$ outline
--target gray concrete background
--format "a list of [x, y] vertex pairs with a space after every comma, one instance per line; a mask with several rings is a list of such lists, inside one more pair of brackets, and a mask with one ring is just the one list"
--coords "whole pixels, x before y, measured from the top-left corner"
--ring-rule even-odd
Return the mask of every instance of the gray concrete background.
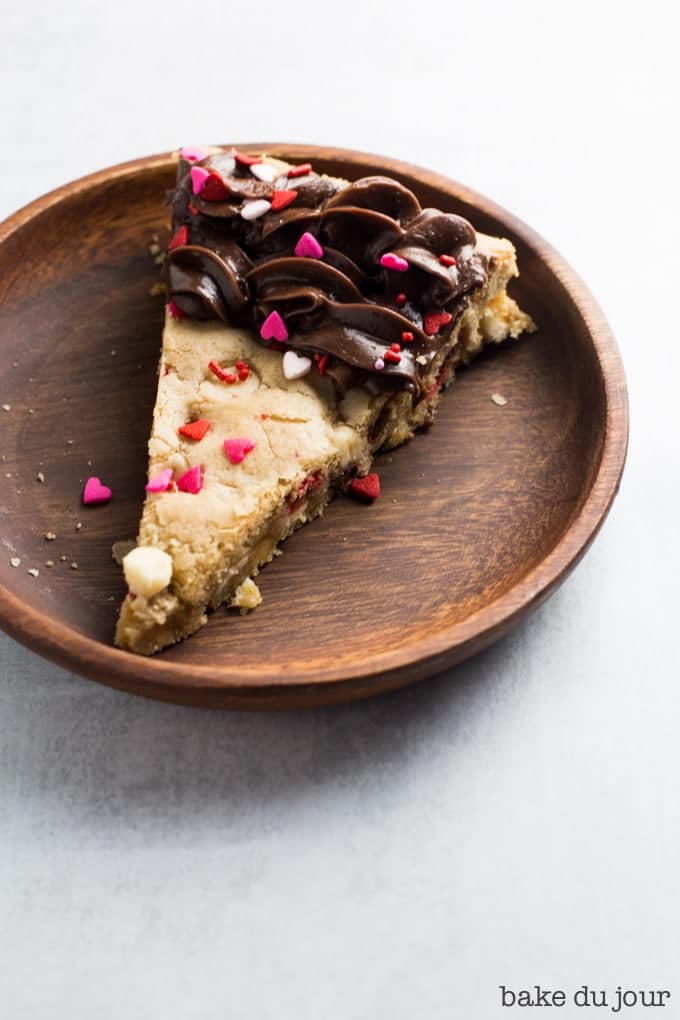
[[[679, 354], [673, 277], [677, 269], [677, 165], [671, 137], [676, 123], [678, 18], [667, 4], [598, 3], [446, 5], [344, 4], [341, 10], [272, 4], [78, 3], [4, 10], [0, 36], [2, 215], [73, 177], [127, 158], [199, 141], [282, 139], [335, 143], [399, 156], [446, 172], [511, 208], [559, 248], [595, 291], [620, 341], [630, 384], [632, 427], [630, 457], [619, 498], [600, 537], [576, 573], [529, 622], [488, 652], [446, 676], [374, 703], [287, 716], [210, 714], [132, 699], [66, 674], [0, 635], [0, 1017], [201, 1020], [229, 1017], [485, 1020], [527, 1012], [500, 1008], [498, 986], [670, 988], [674, 996], [661, 1016], [680, 1017], [680, 887], [678, 575]], [[566, 1009], [560, 1015], [599, 1016], [606, 1011]], [[650, 1010], [628, 1009], [620, 1015], [649, 1016]]]

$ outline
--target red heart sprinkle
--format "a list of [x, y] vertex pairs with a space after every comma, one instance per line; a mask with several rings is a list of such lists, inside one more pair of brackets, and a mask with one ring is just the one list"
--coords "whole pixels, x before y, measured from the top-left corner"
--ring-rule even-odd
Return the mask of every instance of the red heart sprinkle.
[[235, 152], [234, 157], [237, 163], [238, 163], [242, 166], [249, 167], [263, 162], [262, 157], [254, 156], [245, 153]]
[[202, 440], [211, 426], [210, 420], [200, 419], [195, 421], [187, 423], [179, 427], [178, 432], [182, 435], [194, 440], [198, 441]]
[[452, 315], [444, 311], [439, 312], [429, 312], [424, 315], [424, 329], [427, 334], [431, 336], [436, 335], [444, 325], [448, 324], [452, 319]]
[[439, 257], [439, 262], [443, 265], [449, 267], [456, 265], [456, 258], [447, 254], [441, 254]]
[[291, 205], [298, 195], [298, 191], [281, 189], [274, 192], [271, 201], [271, 211], [279, 211]]
[[400, 344], [395, 342], [391, 344], [391, 350], [394, 352], [398, 352], [402, 349]]
[[384, 361], [387, 361], [396, 364], [400, 363], [401, 359], [401, 354], [392, 350], [393, 349], [389, 349], [384, 352], [383, 357]]
[[323, 376], [326, 370], [330, 355], [325, 353], [318, 361], [318, 370], [320, 375]]
[[404, 331], [402, 334], [402, 342], [407, 343], [413, 342], [414, 338], [414, 334], [409, 331]]
[[212, 170], [205, 181], [205, 183], [200, 193], [200, 199], [210, 202], [217, 202], [226, 200], [230, 196], [230, 191], [219, 175]]
[[363, 502], [372, 502], [377, 499], [380, 494], [380, 481], [378, 473], [369, 473], [365, 477], [353, 479], [349, 485], [349, 493], [357, 499]]
[[172, 318], [180, 319], [186, 317], [186, 313], [172, 300], [170, 300], [167, 305], [168, 312]]
[[303, 176], [311, 172], [312, 170], [312, 163], [304, 163], [299, 165], [290, 167], [287, 172], [288, 178], [295, 178]]
[[395, 301], [398, 307], [403, 307], [407, 301], [407, 297], [405, 293], [401, 292], [396, 295]]
[[182, 246], [188, 245], [188, 226], [184, 225], [179, 227], [171, 239], [168, 244], [168, 250], [170, 251]]

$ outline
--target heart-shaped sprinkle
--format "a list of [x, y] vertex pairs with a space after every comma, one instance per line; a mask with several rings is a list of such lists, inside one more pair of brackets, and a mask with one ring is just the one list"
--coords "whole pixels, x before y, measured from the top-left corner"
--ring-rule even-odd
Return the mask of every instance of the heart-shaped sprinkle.
[[200, 419], [199, 420], [188, 422], [178, 428], [178, 432], [182, 435], [196, 441], [202, 440], [211, 426], [210, 420]]
[[198, 196], [202, 191], [206, 182], [210, 175], [209, 171], [202, 167], [193, 166], [190, 171], [193, 193]]
[[201, 490], [203, 486], [203, 481], [202, 470], [200, 466], [194, 466], [177, 479], [176, 483], [178, 490], [192, 494], [198, 494]]
[[385, 268], [401, 272], [406, 272], [409, 268], [409, 263], [403, 258], [391, 252], [382, 255], [380, 259], [380, 265]]
[[394, 364], [399, 364], [401, 360], [401, 353], [398, 352], [391, 349], [387, 349], [384, 354], [384, 360]]
[[312, 360], [308, 357], [298, 354], [292, 350], [287, 350], [283, 356], [282, 363], [282, 368], [285, 379], [294, 380], [302, 377], [308, 374], [312, 366]]
[[430, 312], [425, 314], [423, 318], [423, 324], [425, 332], [432, 337], [437, 334], [443, 326], [448, 324], [452, 319], [452, 314], [445, 311], [439, 312]]
[[401, 292], [396, 295], [395, 302], [398, 307], [402, 307], [406, 305], [407, 301], [407, 294]]
[[204, 149], [199, 146], [189, 146], [187, 147], [182, 147], [179, 153], [180, 157], [190, 162], [199, 162], [206, 158], [208, 154], [206, 153]]
[[202, 186], [200, 194], [201, 199], [210, 202], [222, 202], [229, 198], [230, 194], [230, 190], [219, 175], [212, 170], [207, 179]]
[[286, 173], [289, 178], [296, 178], [304, 176], [308, 174], [312, 171], [312, 164], [308, 162], [295, 166], [291, 166]]
[[259, 180], [266, 183], [272, 183], [280, 173], [279, 169], [269, 164], [261, 163], [257, 163], [250, 166], [250, 172]]
[[456, 258], [450, 255], [446, 254], [441, 254], [439, 257], [439, 262], [443, 265], [447, 267], [451, 267], [456, 265]]
[[247, 167], [252, 167], [252, 166], [262, 162], [262, 157], [248, 155], [237, 151], [234, 155], [236, 162], [242, 166]]
[[403, 343], [409, 343], [413, 342], [414, 338], [414, 334], [410, 331], [403, 331], [401, 337]]
[[260, 336], [265, 340], [273, 339], [279, 342], [285, 342], [288, 338], [288, 333], [285, 324], [278, 311], [274, 310], [267, 317], [264, 321], [260, 329]]
[[171, 317], [176, 319], [180, 319], [186, 316], [186, 313], [180, 308], [177, 305], [172, 299], [167, 304], [167, 310]]
[[224, 440], [224, 449], [229, 461], [233, 464], [238, 464], [242, 462], [247, 454], [255, 448], [255, 442], [247, 438], [229, 438]]
[[297, 257], [307, 257], [315, 259], [321, 259], [324, 253], [324, 249], [315, 237], [309, 232], [304, 232], [301, 236], [296, 245], [294, 250]]
[[172, 482], [173, 474], [172, 468], [166, 468], [151, 478], [145, 487], [146, 491], [152, 493], [158, 493], [166, 491], [170, 486]]
[[375, 501], [380, 494], [380, 481], [378, 473], [369, 473], [365, 477], [353, 479], [350, 483], [348, 490], [350, 494], [360, 501], [368, 503]]
[[264, 199], [249, 201], [244, 204], [240, 212], [241, 217], [245, 220], [250, 221], [257, 219], [268, 212], [271, 207], [271, 202]]
[[377, 358], [374, 363], [374, 369], [379, 371], [383, 370], [385, 366], [385, 361], [381, 358]]
[[279, 211], [291, 205], [298, 195], [298, 191], [291, 189], [289, 190], [283, 189], [274, 192], [271, 202], [271, 211]]
[[99, 478], [94, 476], [87, 479], [84, 488], [82, 496], [82, 501], [84, 505], [99, 505], [108, 503], [112, 497], [112, 490], [103, 484]]
[[171, 239], [168, 244], [168, 250], [170, 251], [188, 244], [188, 225], [184, 225], [179, 227]]

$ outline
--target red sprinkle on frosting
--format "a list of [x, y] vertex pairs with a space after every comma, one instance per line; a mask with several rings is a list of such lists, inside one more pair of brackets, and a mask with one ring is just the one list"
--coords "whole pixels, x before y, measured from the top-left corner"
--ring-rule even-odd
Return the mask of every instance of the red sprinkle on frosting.
[[274, 192], [271, 201], [271, 211], [280, 211], [286, 208], [294, 202], [298, 195], [298, 191], [292, 189], [290, 190], [282, 189]]
[[322, 377], [324, 375], [327, 367], [330, 356], [329, 354], [325, 354], [319, 358], [317, 363], [319, 373]]
[[413, 342], [414, 338], [414, 334], [409, 331], [404, 331], [402, 334], [402, 342], [407, 343]]
[[401, 353], [398, 352], [391, 349], [387, 349], [384, 353], [383, 357], [385, 361], [390, 362], [394, 364], [399, 364], [401, 360]]
[[209, 370], [219, 379], [224, 382], [231, 384], [236, 382], [236, 375], [225, 371], [216, 361], [211, 360], [208, 365]]
[[200, 419], [195, 421], [186, 423], [178, 428], [178, 432], [182, 435], [194, 440], [198, 441], [202, 440], [211, 426], [210, 420]]
[[242, 153], [237, 151], [234, 155], [235, 161], [242, 166], [249, 167], [263, 162], [262, 157], [248, 155], [250, 154]]
[[167, 304], [167, 309], [172, 318], [180, 319], [186, 317], [186, 313], [180, 308], [176, 304], [172, 299]]
[[401, 292], [396, 295], [395, 301], [398, 307], [403, 307], [407, 302], [407, 297], [405, 293]]
[[168, 250], [170, 251], [188, 244], [189, 235], [188, 226], [184, 225], [179, 227], [171, 239], [168, 244]]
[[456, 265], [456, 258], [447, 254], [441, 254], [439, 257], [439, 262], [443, 265], [449, 267]]
[[353, 479], [350, 483], [348, 489], [349, 493], [361, 502], [370, 503], [376, 500], [380, 494], [380, 481], [378, 473], [369, 473], [365, 477]]
[[226, 200], [230, 194], [230, 190], [215, 171], [211, 171], [204, 184], [200, 192], [201, 199], [210, 202], [218, 202]]
[[288, 179], [304, 176], [312, 171], [312, 164], [308, 162], [299, 165], [290, 167], [287, 172]]
[[452, 319], [452, 314], [444, 311], [439, 312], [430, 312], [425, 314], [423, 320], [425, 332], [431, 336], [436, 335], [444, 325], [448, 324]]

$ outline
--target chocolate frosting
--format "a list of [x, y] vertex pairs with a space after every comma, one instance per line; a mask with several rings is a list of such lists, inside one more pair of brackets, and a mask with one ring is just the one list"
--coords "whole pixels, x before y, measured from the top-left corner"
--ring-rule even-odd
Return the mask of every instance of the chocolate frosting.
[[[176, 188], [172, 196], [173, 226], [187, 228], [185, 244], [173, 242], [164, 264], [169, 295], [180, 312], [198, 319], [219, 319], [254, 330], [258, 337], [263, 322], [273, 310], [279, 313], [289, 334], [285, 345], [310, 356], [328, 356], [323, 367], [339, 386], [363, 384], [372, 389], [407, 389], [420, 396], [431, 358], [446, 340], [472, 294], [487, 282], [485, 257], [475, 251], [476, 237], [472, 226], [458, 215], [421, 207], [415, 194], [395, 180], [380, 176], [367, 177], [350, 184], [312, 172], [304, 173], [264, 161], [260, 166], [276, 166], [278, 173], [273, 181], [263, 181], [233, 153], [218, 153], [192, 164], [180, 158]], [[268, 202], [281, 190], [297, 192], [285, 209], [269, 209], [255, 220], [240, 215], [247, 203], [264, 199]], [[217, 177], [219, 199], [212, 201], [193, 193], [191, 166], [198, 166]], [[303, 232], [312, 234], [323, 247], [322, 259], [296, 256], [294, 250]], [[382, 267], [379, 259], [388, 252], [409, 263], [406, 272]], [[391, 345], [398, 345], [398, 360], [389, 356]]]

